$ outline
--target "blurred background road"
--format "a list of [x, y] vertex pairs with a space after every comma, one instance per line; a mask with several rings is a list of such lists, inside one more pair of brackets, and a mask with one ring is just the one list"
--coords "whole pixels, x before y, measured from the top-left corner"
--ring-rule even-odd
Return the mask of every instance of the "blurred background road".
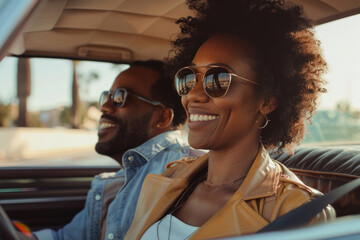
[[94, 129], [93, 131], [86, 130], [59, 128], [0, 128], [0, 166], [87, 166], [118, 166], [118, 163], [108, 157], [97, 154], [94, 148], [97, 141], [97, 133]]

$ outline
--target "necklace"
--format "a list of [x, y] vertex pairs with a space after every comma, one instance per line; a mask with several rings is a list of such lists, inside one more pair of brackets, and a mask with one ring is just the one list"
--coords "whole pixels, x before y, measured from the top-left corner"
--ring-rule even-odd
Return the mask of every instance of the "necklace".
[[203, 183], [205, 183], [207, 185], [212, 186], [216, 186], [231, 185], [235, 185], [246, 177], [246, 176], [247, 175], [243, 176], [234, 180], [230, 181], [223, 182], [219, 183], [213, 183], [207, 180], [203, 181]]
[[[204, 181], [207, 177], [207, 170], [205, 169], [206, 170], [199, 174], [201, 176], [193, 180], [191, 184], [186, 188], [176, 202], [173, 208], [168, 211], [170, 215], [169, 226], [168, 236], [168, 240], [170, 240], [171, 229], [172, 225], [172, 216], [186, 201], [196, 187], [199, 183]], [[159, 227], [164, 217], [158, 221], [157, 228], [157, 240], [160, 240], [159, 235]], [[192, 236], [195, 231], [193, 232], [185, 238], [183, 239], [185, 240]]]

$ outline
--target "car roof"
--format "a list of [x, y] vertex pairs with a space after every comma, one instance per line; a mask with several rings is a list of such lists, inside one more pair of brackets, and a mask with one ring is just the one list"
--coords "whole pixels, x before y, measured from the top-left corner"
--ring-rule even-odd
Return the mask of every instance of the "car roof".
[[[118, 62], [127, 63], [137, 60], [156, 59], [162, 59], [167, 56], [171, 46], [170, 41], [175, 39], [179, 29], [175, 22], [179, 17], [192, 15], [185, 5], [185, 0], [73, 0], [42, 0], [24, 30], [10, 50], [10, 54], [34, 57], [35, 56], [54, 57]], [[360, 1], [348, 0], [292, 0], [298, 4], [302, 4], [307, 16], [314, 20], [316, 24], [320, 24], [359, 13], [360, 9]]]

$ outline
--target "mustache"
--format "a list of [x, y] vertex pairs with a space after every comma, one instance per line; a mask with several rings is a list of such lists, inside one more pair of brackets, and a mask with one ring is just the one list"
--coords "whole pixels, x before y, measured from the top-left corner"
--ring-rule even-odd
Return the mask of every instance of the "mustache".
[[107, 119], [114, 122], [119, 122], [120, 120], [113, 116], [106, 114], [102, 114], [100, 118], [101, 119]]

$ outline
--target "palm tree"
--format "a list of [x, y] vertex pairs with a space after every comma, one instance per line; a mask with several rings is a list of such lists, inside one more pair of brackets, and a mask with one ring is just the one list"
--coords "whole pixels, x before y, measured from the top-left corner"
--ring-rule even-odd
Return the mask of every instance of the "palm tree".
[[76, 67], [79, 62], [77, 61], [73, 61], [73, 73], [72, 92], [72, 98], [71, 117], [71, 124], [72, 128], [79, 128], [80, 122], [80, 115], [79, 111], [80, 107], [79, 90], [77, 76]]
[[29, 126], [29, 122], [27, 110], [27, 98], [30, 94], [31, 90], [31, 82], [30, 59], [28, 58], [18, 58], [17, 87], [17, 93], [19, 101], [19, 114], [17, 122], [18, 127], [25, 127]]

